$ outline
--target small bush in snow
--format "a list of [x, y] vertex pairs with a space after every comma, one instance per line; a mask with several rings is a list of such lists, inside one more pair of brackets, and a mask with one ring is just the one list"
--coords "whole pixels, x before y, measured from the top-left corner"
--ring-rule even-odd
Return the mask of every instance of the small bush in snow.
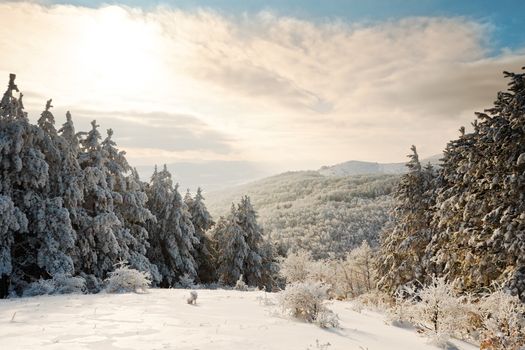
[[323, 304], [328, 296], [327, 292], [328, 288], [326, 285], [319, 282], [297, 282], [288, 285], [284, 291], [280, 292], [279, 297], [279, 303], [283, 311], [298, 319], [313, 323], [317, 323], [323, 327], [327, 327], [336, 324], [333, 316], [328, 313], [330, 312]]
[[30, 283], [23, 293], [23, 296], [28, 297], [34, 296], [43, 295], [53, 294], [54, 290], [54, 284], [52, 280], [51, 279], [43, 280], [45, 279], [40, 279], [40, 280]]
[[306, 281], [309, 277], [310, 273], [310, 268], [313, 264], [311, 253], [303, 250], [293, 253], [289, 253], [287, 257], [282, 260], [280, 264], [280, 274], [285, 278], [287, 283], [302, 282]]
[[85, 280], [80, 277], [73, 277], [66, 275], [57, 275], [50, 279], [45, 280], [41, 279], [32, 283], [24, 290], [23, 296], [32, 296], [43, 295], [60, 294], [81, 293], [85, 293]]
[[235, 288], [237, 290], [242, 291], [246, 291], [248, 290], [248, 286], [246, 284], [243, 280], [243, 276], [242, 273], [236, 283]]
[[417, 295], [415, 285], [407, 285], [399, 289], [398, 289], [394, 295], [394, 304], [391, 309], [388, 310], [387, 316], [394, 325], [402, 325], [413, 322], [413, 317], [412, 308], [416, 302]]
[[314, 322], [322, 328], [338, 328], [339, 326], [339, 318], [337, 314], [330, 310], [325, 307], [318, 314], [317, 318]]
[[514, 350], [525, 349], [525, 305], [520, 301], [518, 297], [511, 295], [502, 290], [499, 290], [482, 299], [481, 304], [481, 308], [483, 315], [482, 348], [495, 350], [503, 349]]
[[110, 293], [140, 292], [145, 292], [151, 283], [151, 278], [149, 273], [132, 269], [124, 263], [115, 264], [116, 267], [114, 271], [109, 273], [109, 277], [105, 280], [107, 284], [105, 290]]
[[186, 289], [190, 289], [195, 287], [194, 279], [195, 278], [190, 275], [186, 273], [180, 277], [179, 278], [179, 283], [180, 287]]
[[190, 292], [190, 296], [187, 300], [187, 303], [190, 304], [196, 305], [197, 297], [198, 297], [198, 293], [196, 291], [192, 291]]
[[73, 277], [65, 275], [56, 275], [53, 279], [55, 286], [55, 293], [58, 294], [83, 293], [86, 291], [86, 281], [81, 277]]
[[429, 336], [436, 345], [441, 346], [447, 346], [447, 342], [450, 336], [462, 328], [466, 320], [467, 314], [464, 308], [464, 304], [461, 299], [454, 290], [452, 285], [446, 282], [444, 278], [436, 278], [435, 276], [430, 284], [417, 292], [416, 299], [420, 301], [413, 303], [407, 310], [412, 318], [425, 335]]

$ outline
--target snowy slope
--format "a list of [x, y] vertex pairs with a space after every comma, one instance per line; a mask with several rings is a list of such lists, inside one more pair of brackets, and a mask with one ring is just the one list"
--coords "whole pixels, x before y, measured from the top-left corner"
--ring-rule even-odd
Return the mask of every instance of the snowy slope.
[[[259, 299], [264, 298], [264, 292], [246, 292], [215, 290], [200, 290], [197, 306], [188, 305], [185, 301], [189, 290], [160, 290], [156, 289], [147, 294], [130, 294], [112, 295], [108, 294], [88, 295], [49, 296], [6, 300], [0, 300], [0, 336], [2, 349], [193, 349], [235, 350], [248, 349], [280, 349], [293, 350], [320, 349], [322, 344], [330, 343], [326, 350], [375, 349], [403, 350], [414, 349], [436, 349], [414, 331], [387, 325], [382, 315], [366, 311], [359, 313], [352, 311], [351, 304], [346, 302], [333, 302], [331, 308], [339, 314], [342, 329], [326, 330], [280, 316], [275, 306], [264, 306]], [[474, 350], [474, 346], [456, 342], [457, 349]]]

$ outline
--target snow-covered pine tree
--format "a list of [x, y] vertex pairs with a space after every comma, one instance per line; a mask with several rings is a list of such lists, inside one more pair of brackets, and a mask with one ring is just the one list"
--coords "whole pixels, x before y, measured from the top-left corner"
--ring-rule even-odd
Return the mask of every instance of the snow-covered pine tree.
[[147, 255], [150, 261], [157, 266], [161, 277], [160, 287], [168, 287], [176, 282], [176, 277], [166, 260], [165, 256], [169, 256], [168, 251], [169, 247], [164, 243], [167, 239], [167, 219], [170, 207], [172, 192], [172, 182], [171, 175], [165, 167], [163, 171], [158, 171], [156, 165], [150, 181], [146, 189], [147, 199], [146, 206], [156, 218], [156, 222], [147, 222], [147, 230], [149, 234], [149, 246], [147, 251]]
[[263, 259], [261, 255], [260, 247], [263, 241], [263, 233], [262, 229], [257, 222], [257, 215], [248, 196], [244, 196], [241, 200], [237, 207], [236, 215], [238, 223], [244, 233], [246, 243], [248, 247], [248, 253], [244, 262], [243, 275], [248, 285], [255, 286], [261, 286], [263, 271]]
[[111, 189], [107, 181], [108, 170], [106, 166], [108, 160], [107, 155], [99, 142], [101, 138], [96, 121], [91, 121], [92, 129], [80, 140], [81, 150], [79, 157], [79, 162], [82, 169], [84, 178], [83, 195], [84, 199], [79, 217], [75, 261], [77, 272], [82, 272], [88, 275], [92, 275], [99, 280], [104, 279], [107, 273], [113, 270], [113, 266], [123, 258], [121, 243], [119, 240], [123, 226], [114, 212], [114, 200], [115, 194]]
[[218, 270], [219, 282], [232, 286], [238, 281], [244, 270], [245, 262], [250, 252], [249, 247], [245, 239], [245, 234], [242, 229], [237, 220], [237, 211], [233, 202], [230, 213], [226, 218], [221, 217], [213, 229], [212, 236], [217, 245], [218, 262]]
[[55, 119], [50, 110], [52, 100], [48, 100], [44, 110], [36, 123], [42, 133], [38, 143], [48, 165], [48, 181], [41, 195], [42, 199], [35, 210], [28, 217], [30, 234], [36, 235], [37, 266], [45, 270], [47, 275], [42, 277], [51, 278], [56, 275], [72, 275], [74, 271], [72, 255], [76, 239], [76, 233], [72, 226], [68, 209], [63, 206], [63, 199], [67, 191], [63, 183], [64, 175], [69, 175], [63, 165], [64, 161], [68, 157], [65, 145], [66, 141], [63, 137], [59, 136], [55, 127]]
[[37, 122], [37, 125], [41, 134], [38, 138], [38, 146], [44, 155], [48, 168], [48, 174], [49, 180], [46, 185], [45, 196], [60, 196], [63, 191], [62, 178], [61, 174], [63, 157], [61, 153], [63, 147], [64, 139], [58, 135], [55, 125], [55, 118], [50, 110], [53, 106], [51, 104], [52, 100], [51, 99], [46, 102], [45, 108]]
[[114, 211], [122, 226], [118, 230], [118, 241], [121, 248], [121, 258], [129, 263], [131, 268], [149, 273], [155, 283], [160, 282], [160, 277], [157, 267], [149, 261], [146, 255], [147, 249], [149, 246], [146, 225], [148, 221], [155, 222], [155, 217], [146, 206], [147, 197], [141, 185], [137, 172], [131, 168], [125, 156], [125, 151], [119, 151], [115, 142], [112, 138], [113, 134], [113, 129], [108, 129], [106, 138], [102, 141], [101, 146], [103, 152], [107, 159], [105, 166], [107, 170], [106, 179], [109, 188], [113, 193]]
[[12, 259], [12, 246], [14, 242], [14, 234], [17, 232], [25, 232], [27, 229], [27, 220], [24, 214], [19, 209], [15, 207], [9, 196], [0, 196], [0, 298], [3, 298], [7, 296], [9, 292], [9, 280], [12, 273], [12, 268], [13, 264]]
[[[19, 281], [23, 282], [19, 260], [20, 255], [16, 255], [15, 244], [24, 243], [24, 237], [20, 232], [27, 232], [27, 218], [25, 213], [30, 203], [24, 203], [24, 195], [28, 194], [28, 200], [32, 197], [35, 190], [39, 189], [47, 181], [47, 165], [43, 159], [43, 155], [36, 149], [33, 143], [35, 129], [28, 123], [21, 99], [14, 96], [14, 92], [19, 92], [18, 88], [15, 83], [15, 75], [11, 74], [7, 88], [0, 103], [0, 197], [1, 207], [0, 211], [1, 259], [0, 265], [1, 275], [0, 295], [4, 297], [15, 288], [19, 290]], [[29, 169], [23, 162], [29, 155], [33, 155], [38, 161]], [[28, 185], [27, 194], [23, 186]], [[33, 170], [32, 175], [29, 170]]]
[[84, 199], [83, 188], [83, 172], [79, 164], [78, 158], [80, 151], [79, 135], [75, 131], [73, 120], [69, 110], [66, 114], [66, 121], [58, 131], [58, 133], [62, 138], [63, 142], [61, 143], [62, 167], [60, 174], [61, 178], [62, 190], [60, 194], [63, 200], [64, 207], [68, 209], [74, 230], [78, 230], [78, 213], [81, 208], [81, 205]]
[[432, 243], [436, 256], [436, 260], [443, 265], [444, 272], [452, 279], [458, 279], [460, 287], [466, 290], [480, 290], [496, 281], [505, 283], [514, 294], [525, 300], [525, 216], [525, 131], [525, 75], [505, 72], [505, 76], [510, 78], [509, 91], [499, 93], [493, 107], [482, 113], [477, 113], [477, 119], [473, 124], [474, 132], [468, 133], [462, 128], [460, 137], [448, 144], [443, 162], [443, 184], [439, 191], [436, 208], [435, 223], [441, 233]]
[[215, 223], [214, 222], [204, 203], [204, 198], [200, 186], [193, 198], [188, 190], [184, 199], [186, 205], [191, 216], [191, 220], [195, 230], [195, 235], [199, 242], [195, 246], [195, 260], [198, 266], [198, 280], [202, 283], [210, 283], [216, 280], [216, 268], [213, 259], [213, 248], [210, 239], [207, 233]]
[[123, 205], [119, 212], [122, 221], [126, 228], [130, 230], [132, 240], [129, 246], [129, 256], [128, 261], [130, 266], [140, 271], [145, 271], [150, 273], [153, 283], [158, 284], [162, 279], [158, 270], [157, 266], [150, 261], [147, 256], [147, 251], [150, 245], [149, 240], [149, 234], [147, 230], [148, 222], [155, 223], [157, 222], [155, 217], [147, 207], [147, 197], [142, 181], [141, 183], [137, 170], [133, 169], [130, 175], [126, 176], [127, 184], [127, 190], [123, 197]]
[[51, 105], [49, 100], [37, 126], [30, 124], [24, 111], [22, 101], [13, 96], [13, 91], [19, 91], [14, 82], [15, 76], [11, 74], [8, 88], [2, 99], [1, 107], [0, 132], [2, 161], [0, 165], [0, 194], [9, 196], [15, 207], [23, 213], [27, 221], [27, 233], [14, 235], [11, 256], [12, 271], [10, 278], [10, 288], [19, 293], [30, 283], [41, 278], [50, 278], [57, 274], [73, 274], [73, 265], [71, 257], [75, 234], [71, 226], [68, 210], [62, 207], [60, 172], [61, 156], [59, 149], [61, 141], [54, 127], [54, 118], [50, 111]]
[[275, 245], [273, 243], [270, 238], [266, 236], [263, 240], [259, 246], [259, 253], [262, 259], [261, 275], [260, 286], [264, 287], [266, 291], [272, 291], [273, 288], [280, 283], [279, 269], [278, 256]]
[[156, 216], [157, 220], [155, 224], [149, 223], [148, 227], [150, 247], [148, 251], [148, 256], [151, 262], [157, 266], [162, 278], [161, 286], [166, 287], [175, 285], [180, 277], [186, 274], [194, 278], [197, 276], [197, 265], [193, 257], [194, 246], [198, 244], [198, 240], [195, 236], [195, 231], [188, 211], [178, 190], [178, 185], [174, 189], [171, 176], [165, 164], [163, 170], [159, 171], [155, 167], [147, 193], [148, 198], [147, 205], [148, 209]]
[[170, 220], [176, 229], [174, 232], [177, 243], [181, 261], [177, 266], [177, 270], [179, 277], [186, 274], [196, 279], [198, 266], [194, 258], [195, 252], [195, 247], [200, 243], [195, 234], [195, 229], [191, 220], [191, 215], [178, 189], [179, 185], [176, 184], [173, 190], [173, 202]]
[[388, 291], [393, 292], [400, 286], [417, 281], [424, 283], [432, 276], [432, 272], [428, 271], [429, 265], [429, 257], [426, 253], [426, 248], [432, 237], [433, 231], [430, 225], [432, 218], [431, 208], [433, 204], [434, 177], [434, 169], [430, 166], [422, 168], [415, 146], [411, 146], [412, 153], [407, 157], [411, 158], [407, 164], [408, 173], [403, 175], [398, 186], [395, 191], [394, 196], [396, 203], [392, 213], [393, 223], [383, 235], [379, 254], [382, 258], [378, 267], [380, 278], [379, 286]]

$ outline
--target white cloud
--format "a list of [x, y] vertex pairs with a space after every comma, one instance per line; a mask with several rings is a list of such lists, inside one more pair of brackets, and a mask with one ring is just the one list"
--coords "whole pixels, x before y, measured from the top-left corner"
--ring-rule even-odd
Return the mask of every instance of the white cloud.
[[[502, 70], [518, 70], [525, 60], [524, 51], [490, 55], [490, 26], [464, 18], [412, 18], [368, 25], [333, 21], [320, 23], [278, 16], [268, 13], [230, 17], [205, 10], [188, 12], [161, 8], [148, 12], [115, 6], [92, 9], [70, 6], [43, 6], [32, 4], [0, 3], [0, 74], [18, 72], [20, 88], [29, 91], [27, 103], [34, 109], [44, 104], [43, 96], [54, 97], [55, 105], [75, 111], [96, 110], [101, 114], [100, 123], [107, 121], [139, 160], [157, 159], [165, 155], [177, 158], [254, 160], [280, 164], [284, 167], [312, 167], [351, 159], [401, 161], [411, 144], [416, 144], [425, 156], [439, 152], [460, 126], [473, 120], [473, 111], [489, 107], [497, 91], [505, 87]], [[182, 115], [190, 116], [195, 123], [183, 123]], [[168, 141], [181, 133], [177, 144]], [[137, 138], [137, 145], [126, 144], [132, 138]], [[152, 115], [163, 115], [161, 124]], [[104, 113], [121, 117], [104, 117]]]

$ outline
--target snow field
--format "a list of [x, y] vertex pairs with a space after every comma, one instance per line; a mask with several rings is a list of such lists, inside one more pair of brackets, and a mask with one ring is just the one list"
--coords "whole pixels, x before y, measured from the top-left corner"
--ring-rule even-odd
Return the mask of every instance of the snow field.
[[[329, 307], [340, 316], [341, 329], [325, 329], [281, 316], [278, 306], [265, 306], [261, 299], [265, 297], [264, 292], [244, 292], [228, 290], [198, 290], [197, 306], [185, 303], [190, 291], [181, 289], [153, 289], [145, 294], [108, 294], [47, 296], [0, 300], [0, 329], [1, 349], [165, 349], [189, 350], [204, 349], [225, 350], [266, 349], [293, 350], [320, 349], [324, 343], [327, 350], [375, 349], [404, 350], [416, 349], [421, 350], [438, 349], [412, 329], [399, 328], [387, 324], [383, 315], [369, 311], [355, 312], [351, 302], [330, 301]], [[457, 341], [453, 344], [460, 350], [473, 350], [477, 347]], [[266, 294], [271, 301], [276, 294]]]

